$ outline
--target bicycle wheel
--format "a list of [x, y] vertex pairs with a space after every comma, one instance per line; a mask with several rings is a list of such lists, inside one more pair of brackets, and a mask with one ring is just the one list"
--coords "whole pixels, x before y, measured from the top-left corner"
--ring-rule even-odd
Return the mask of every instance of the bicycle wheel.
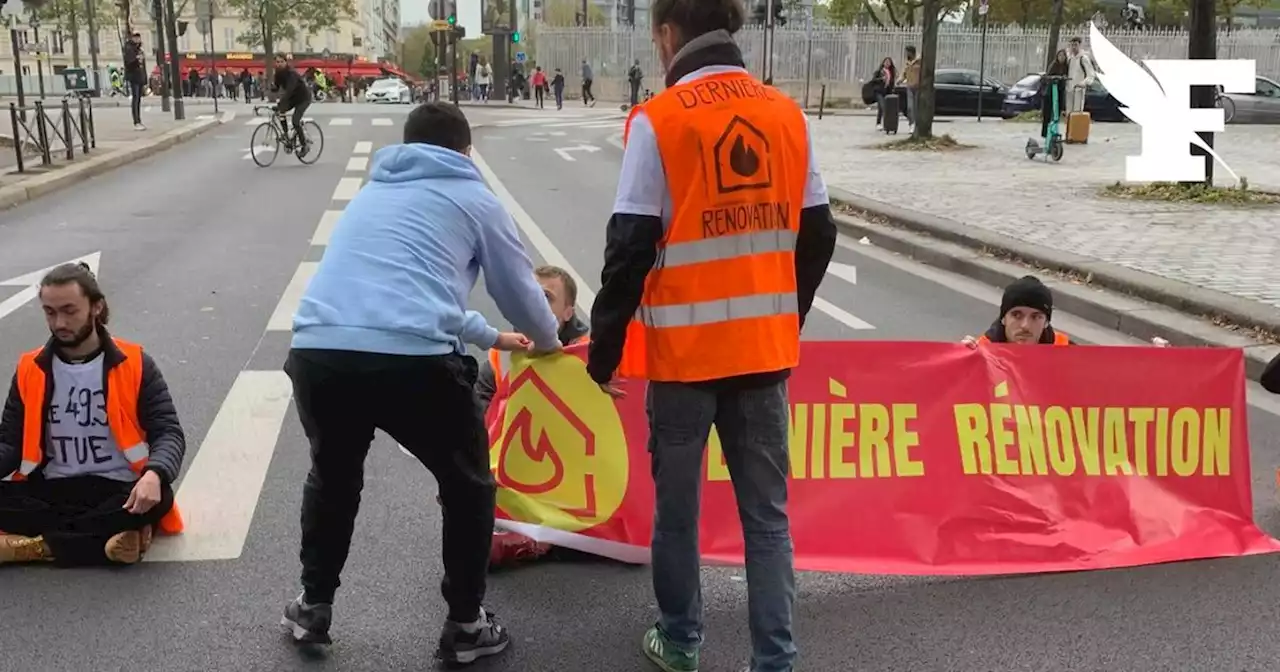
[[317, 161], [322, 153], [324, 146], [324, 141], [323, 134], [318, 124], [313, 121], [305, 121], [302, 125], [302, 131], [307, 143], [307, 150], [305, 155], [298, 155], [298, 160], [306, 165], [312, 165]]
[[273, 164], [280, 149], [280, 137], [275, 125], [270, 122], [264, 122], [255, 128], [251, 139], [250, 154], [254, 162], [260, 167], [268, 167]]

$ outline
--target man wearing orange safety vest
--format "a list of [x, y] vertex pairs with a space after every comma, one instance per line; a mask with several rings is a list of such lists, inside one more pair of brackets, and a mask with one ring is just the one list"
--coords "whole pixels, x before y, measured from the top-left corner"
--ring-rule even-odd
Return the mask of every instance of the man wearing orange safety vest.
[[[961, 343], [973, 348], [992, 343], [1027, 344], [1039, 344], [1059, 346], [1066, 346], [1074, 344], [1067, 334], [1057, 330], [1050, 324], [1053, 310], [1053, 292], [1035, 276], [1027, 275], [1008, 285], [1003, 292], [1000, 309], [1000, 316], [981, 337], [965, 336]], [[1170, 344], [1159, 337], [1152, 339], [1152, 344], [1162, 348]]]
[[800, 331], [832, 255], [836, 236], [825, 185], [818, 171], [804, 113], [793, 100], [749, 75], [733, 36], [744, 23], [740, 0], [655, 0], [651, 5], [653, 36], [666, 76], [666, 90], [632, 110], [625, 132], [626, 143], [617, 196], [608, 228], [601, 288], [592, 309], [588, 372], [605, 392], [619, 397], [624, 389], [613, 377], [645, 379], [656, 508], [651, 549], [658, 621], [642, 638], [643, 653], [663, 671], [697, 671], [703, 635], [698, 523], [705, 446], [714, 422], [737, 496], [745, 540], [753, 672], [790, 672], [797, 658], [791, 623], [795, 593], [792, 544], [786, 507], [789, 463], [787, 378], [799, 361]]
[[174, 502], [172, 486], [185, 457], [185, 436], [166, 382], [154, 361], [136, 344], [111, 337], [106, 330], [110, 309], [94, 275], [87, 264], [65, 264], [50, 271], [42, 280], [39, 294], [52, 337], [45, 346], [21, 356], [0, 422], [0, 513], [0, 562], [54, 561], [61, 565], [132, 564], [140, 560], [150, 544], [153, 531], [178, 534], [184, 527]]

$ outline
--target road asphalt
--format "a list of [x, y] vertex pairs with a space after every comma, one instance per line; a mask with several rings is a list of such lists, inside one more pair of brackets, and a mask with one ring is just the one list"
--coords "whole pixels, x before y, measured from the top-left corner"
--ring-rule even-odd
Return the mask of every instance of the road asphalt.
[[[291, 647], [277, 625], [281, 607], [297, 593], [298, 510], [309, 456], [297, 417], [281, 391], [290, 309], [322, 249], [327, 227], [364, 177], [364, 156], [398, 139], [406, 107], [313, 106], [326, 137], [324, 153], [313, 167], [283, 155], [265, 170], [245, 158], [251, 131], [244, 116], [189, 143], [0, 215], [0, 362], [10, 362], [48, 336], [39, 311], [30, 303], [5, 316], [5, 301], [24, 289], [4, 282], [64, 261], [85, 257], [99, 264], [117, 335], [142, 342], [159, 362], [178, 403], [190, 444], [181, 500], [188, 513], [189, 539], [160, 541], [147, 564], [124, 570], [57, 570], [46, 567], [0, 567], [0, 671], [347, 671], [434, 670], [433, 649], [444, 609], [439, 593], [441, 540], [434, 482], [420, 466], [380, 435], [366, 468], [363, 510], [336, 607], [333, 649], [319, 656]], [[1280, 648], [1270, 625], [1280, 621], [1280, 555], [1084, 573], [972, 579], [802, 574], [796, 624], [804, 671], [1042, 672], [1196, 670], [1215, 672], [1274, 669]], [[534, 261], [566, 263], [585, 280], [583, 305], [594, 296], [619, 163], [620, 113], [571, 107], [561, 112], [470, 108], [476, 154], [521, 224]], [[488, 604], [511, 629], [515, 643], [507, 654], [473, 669], [516, 672], [649, 669], [638, 652], [639, 637], [654, 615], [648, 570], [602, 562], [545, 562], [492, 576]], [[843, 237], [804, 336], [810, 339], [954, 340], [985, 328], [997, 310], [999, 291]], [[739, 568], [706, 568], [704, 575], [708, 635], [703, 670], [717, 672], [741, 669], [747, 654], [745, 584]], [[1254, 507], [1264, 528], [1280, 533], [1273, 474], [1280, 465], [1280, 404], [1249, 385]], [[1055, 323], [1086, 342], [1132, 345], [1132, 338], [1055, 313]], [[503, 322], [480, 286], [473, 301], [496, 325]]]

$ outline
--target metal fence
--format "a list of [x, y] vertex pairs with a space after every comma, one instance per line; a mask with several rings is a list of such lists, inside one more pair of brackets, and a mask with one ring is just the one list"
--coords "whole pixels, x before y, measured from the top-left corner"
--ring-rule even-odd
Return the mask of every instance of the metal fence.
[[[776, 29], [773, 68], [775, 84], [797, 98], [804, 97], [807, 66], [814, 99], [818, 85], [827, 84], [829, 97], [858, 97], [862, 80], [869, 78], [886, 55], [902, 62], [905, 46], [921, 44], [919, 28], [829, 27], [806, 29], [803, 25]], [[576, 79], [583, 58], [592, 64], [598, 96], [606, 100], [623, 99], [627, 67], [637, 59], [646, 75], [646, 87], [661, 88], [660, 66], [648, 30], [539, 26], [535, 26], [533, 58], [545, 68], [563, 68], [571, 83]], [[1049, 28], [989, 27], [986, 40], [986, 69], [990, 76], [1011, 84], [1026, 74], [1044, 68]], [[1240, 29], [1218, 33], [1219, 59], [1255, 59], [1259, 75], [1280, 75], [1280, 30]], [[1186, 58], [1188, 35], [1184, 30], [1151, 30], [1135, 31], [1108, 29], [1106, 38], [1133, 58]], [[979, 68], [982, 51], [980, 29], [956, 24], [943, 24], [938, 37], [938, 68]], [[763, 29], [749, 26], [737, 35], [748, 67], [758, 74], [764, 69]], [[1088, 42], [1088, 26], [1074, 26], [1061, 30], [1062, 44], [1076, 35]]]

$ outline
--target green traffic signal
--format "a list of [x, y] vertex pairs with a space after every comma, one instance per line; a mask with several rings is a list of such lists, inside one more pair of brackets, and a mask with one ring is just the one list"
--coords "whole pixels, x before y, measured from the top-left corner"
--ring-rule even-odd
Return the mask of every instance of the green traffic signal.
[[456, 14], [451, 14], [447, 17], [447, 21], [449, 25], [456, 25], [457, 21]]
[[512, 32], [512, 43], [519, 43], [521, 38], [521, 34], [517, 31]]

